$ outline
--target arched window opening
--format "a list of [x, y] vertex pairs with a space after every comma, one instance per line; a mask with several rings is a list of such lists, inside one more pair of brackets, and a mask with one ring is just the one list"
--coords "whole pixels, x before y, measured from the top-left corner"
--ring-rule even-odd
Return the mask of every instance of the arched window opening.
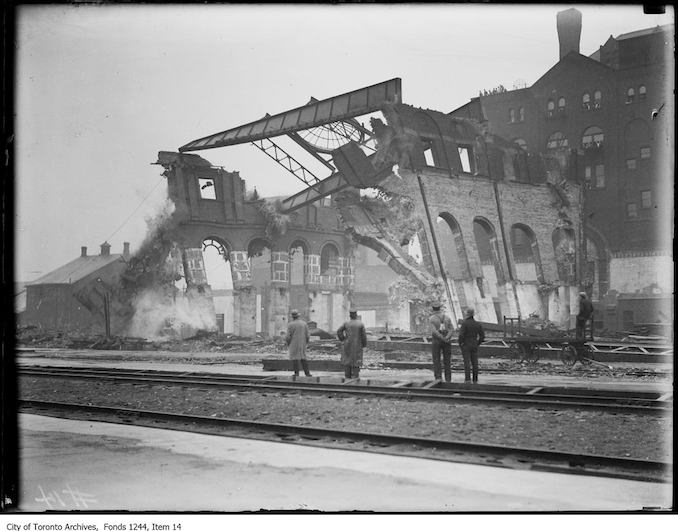
[[322, 248], [320, 260], [320, 265], [321, 275], [336, 275], [338, 271], [338, 264], [339, 252], [336, 246], [332, 243], [328, 243]]
[[461, 231], [458, 224], [453, 216], [448, 213], [441, 213], [437, 218], [437, 230], [440, 236], [438, 239], [444, 265], [448, 278], [455, 280], [462, 280], [470, 278], [468, 259]]
[[516, 113], [515, 109], [511, 109], [513, 108], [509, 109], [509, 122], [511, 123], [515, 123], [516, 121]]
[[205, 274], [209, 285], [212, 290], [229, 290], [233, 288], [230, 260], [230, 254], [228, 248], [221, 242], [212, 238], [208, 238], [203, 241], [202, 250], [205, 269]]
[[552, 239], [558, 274], [558, 278], [563, 282], [569, 284], [573, 284], [575, 279], [575, 244], [574, 231], [571, 229], [558, 228], [553, 232]]
[[591, 98], [589, 93], [588, 92], [583, 94], [582, 99], [582, 108], [585, 110], [590, 110], [591, 106]]
[[543, 279], [543, 275], [536, 237], [533, 231], [527, 226], [520, 224], [516, 224], [511, 227], [511, 244], [517, 279], [525, 281], [534, 281]]
[[295, 285], [301, 285], [305, 284], [305, 258], [308, 254], [306, 245], [303, 241], [297, 240], [290, 245], [289, 253], [290, 271], [290, 284]]
[[627, 91], [626, 96], [626, 104], [628, 104], [632, 103], [635, 99], [635, 91], [633, 87], [629, 87]]
[[638, 92], [639, 100], [642, 101], [646, 99], [646, 86], [642, 85], [639, 88]]
[[565, 110], [566, 105], [566, 101], [564, 97], [560, 97], [558, 100], [558, 111], [561, 112]]
[[599, 109], [602, 105], [602, 92], [599, 90], [595, 90], [594, 93], [594, 98], [593, 105], [594, 109]]
[[591, 126], [585, 130], [582, 139], [582, 147], [586, 149], [596, 147], [602, 147], [604, 140], [604, 134], [601, 128], [595, 126]]
[[564, 134], [560, 131], [556, 131], [549, 136], [547, 140], [546, 148], [549, 150], [553, 150], [565, 148], [568, 146], [568, 140]]
[[258, 288], [263, 286], [271, 281], [271, 247], [269, 242], [260, 238], [256, 238], [250, 242], [247, 249], [252, 281], [253, 286]]
[[555, 108], [555, 104], [553, 100], [548, 100], [547, 105], [547, 115], [548, 117], [552, 117], [554, 114]]
[[[503, 269], [500, 260], [500, 256], [499, 247], [495, 230], [491, 223], [487, 220], [483, 218], [475, 218], [473, 222], [473, 231], [482, 270], [482, 274], [489, 289], [496, 315], [497, 323], [500, 323], [502, 315], [499, 286], [505, 284], [505, 279]], [[477, 279], [479, 288], [481, 288], [482, 279]], [[481, 296], [488, 295], [481, 290]]]
[[519, 110], [519, 120], [520, 122], [524, 122], [525, 120], [525, 111], [524, 107], [520, 107]]

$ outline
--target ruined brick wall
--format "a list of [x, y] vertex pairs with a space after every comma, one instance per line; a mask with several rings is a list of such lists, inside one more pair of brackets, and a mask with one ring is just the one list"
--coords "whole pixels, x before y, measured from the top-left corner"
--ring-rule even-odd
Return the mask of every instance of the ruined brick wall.
[[[567, 326], [575, 306], [572, 296], [578, 289], [575, 283], [557, 288], [563, 282], [559, 280], [553, 243], [553, 233], [557, 229], [566, 225], [578, 239], [580, 233], [579, 204], [579, 187], [573, 183], [567, 183], [559, 196], [551, 186], [530, 184], [513, 181], [494, 181], [480, 176], [463, 176], [451, 178], [446, 172], [426, 167], [421, 173], [423, 186], [432, 220], [436, 226], [436, 235], [440, 248], [445, 244], [444, 238], [450, 237], [437, 226], [435, 219], [442, 214], [450, 214], [459, 225], [463, 245], [468, 261], [467, 277], [449, 283], [453, 293], [455, 317], [460, 318], [465, 306], [474, 307], [481, 321], [498, 322], [501, 316], [527, 315], [536, 313]], [[554, 287], [542, 296], [539, 289], [542, 281], [520, 281], [512, 253], [509, 230], [513, 224], [521, 224], [531, 229], [536, 237], [543, 276], [543, 283]], [[426, 214], [416, 174], [400, 170], [401, 178], [393, 175], [381, 184], [387, 190], [393, 189], [412, 198], [415, 203], [416, 216], [426, 220]], [[475, 220], [481, 218], [494, 230], [496, 257], [496, 264], [482, 264], [473, 228]], [[427, 221], [425, 231], [431, 248], [433, 238]], [[563, 196], [568, 204], [565, 209], [562, 204]], [[579, 242], [575, 240], [575, 247], [579, 250]]]
[[[246, 197], [244, 181], [237, 172], [230, 172], [214, 167], [206, 160], [194, 155], [160, 152], [159, 163], [165, 167], [170, 199], [174, 202], [179, 223], [174, 235], [177, 245], [191, 256], [201, 253], [203, 242], [207, 239], [214, 239], [224, 248], [229, 260], [233, 285], [233, 312], [223, 311], [224, 315], [232, 315], [233, 323], [225, 323], [224, 328], [242, 336], [252, 336], [258, 332], [266, 336], [276, 336], [287, 328], [287, 321], [292, 302], [308, 310], [311, 293], [320, 290], [336, 295], [334, 299], [321, 297], [314, 310], [319, 314], [331, 316], [327, 326], [333, 326], [332, 314], [337, 312], [336, 304], [347, 305], [344, 293], [352, 288], [354, 273], [350, 258], [353, 244], [345, 235], [335, 208], [319, 204], [309, 205], [287, 216], [276, 212], [275, 203], [260, 199], [251, 200]], [[303, 288], [307, 293], [306, 298], [295, 285], [294, 297], [290, 297], [290, 250], [300, 246], [304, 249], [304, 262]], [[328, 244], [334, 245], [339, 254], [332, 269], [323, 275], [320, 270], [320, 257], [323, 247]], [[266, 242], [270, 250], [265, 253], [266, 263], [259, 262], [254, 269], [248, 251], [255, 240]], [[333, 308], [324, 308], [329, 303]]]

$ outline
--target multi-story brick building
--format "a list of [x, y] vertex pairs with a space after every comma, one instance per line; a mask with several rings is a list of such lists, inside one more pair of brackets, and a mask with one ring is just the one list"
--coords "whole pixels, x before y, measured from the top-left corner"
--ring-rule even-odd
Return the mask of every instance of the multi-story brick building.
[[[672, 322], [672, 295], [673, 287], [671, 242], [673, 211], [672, 192], [674, 157], [673, 47], [675, 26], [669, 25], [641, 30], [610, 38], [589, 56], [580, 53], [581, 13], [574, 8], [558, 13], [557, 25], [560, 48], [560, 59], [530, 87], [486, 91], [450, 113], [454, 116], [472, 118], [485, 123], [490, 131], [511, 140], [528, 152], [528, 160], [540, 158], [551, 172], [566, 171], [570, 177], [586, 184], [584, 211], [589, 285], [593, 299], [597, 302], [597, 327], [612, 330], [628, 329], [636, 325]], [[624, 301], [624, 316], [615, 310], [619, 301]], [[655, 310], [648, 313], [646, 301], [652, 299]], [[629, 299], [640, 305], [636, 317]]]

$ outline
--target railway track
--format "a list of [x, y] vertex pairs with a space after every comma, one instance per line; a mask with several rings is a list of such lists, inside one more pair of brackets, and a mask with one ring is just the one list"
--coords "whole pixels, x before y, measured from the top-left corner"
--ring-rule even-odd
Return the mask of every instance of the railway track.
[[290, 379], [273, 376], [255, 376], [186, 372], [180, 373], [168, 371], [62, 367], [26, 366], [18, 368], [18, 375], [28, 377], [67, 378], [122, 382], [144, 385], [172, 385], [189, 387], [233, 388], [244, 390], [333, 394], [343, 394], [421, 400], [450, 401], [516, 407], [529, 407], [604, 411], [611, 413], [627, 413], [647, 415], [671, 415], [673, 410], [673, 393], [662, 394], [657, 392], [627, 392], [564, 387], [533, 387], [453, 384], [436, 381], [426, 382], [387, 382], [372, 380], [345, 380], [335, 377]]
[[489, 445], [466, 441], [426, 438], [369, 432], [331, 429], [322, 427], [261, 422], [241, 419], [198, 416], [137, 409], [32, 400], [20, 400], [19, 404], [22, 412], [70, 418], [129, 424], [207, 434], [261, 439], [315, 446], [349, 448], [357, 450], [399, 455], [406, 455], [452, 461], [522, 469], [611, 477], [656, 482], [672, 482], [672, 464], [668, 462], [543, 450], [535, 448]]

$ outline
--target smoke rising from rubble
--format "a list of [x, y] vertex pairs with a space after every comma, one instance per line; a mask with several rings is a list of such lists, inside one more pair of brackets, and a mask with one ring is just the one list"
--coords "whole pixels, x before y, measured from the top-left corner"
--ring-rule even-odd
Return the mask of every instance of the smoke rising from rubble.
[[138, 252], [132, 257], [122, 279], [123, 293], [127, 304], [131, 306], [131, 316], [128, 322], [127, 331], [128, 335], [150, 339], [158, 339], [169, 336], [180, 336], [185, 330], [195, 331], [195, 329], [216, 330], [216, 318], [211, 301], [203, 289], [189, 289], [184, 293], [176, 287], [176, 282], [185, 277], [181, 254], [181, 246], [183, 242], [179, 240], [179, 225], [184, 215], [169, 198], [154, 217], [146, 219], [148, 233]]
[[185, 330], [216, 330], [216, 317], [208, 299], [204, 296], [196, 297], [190, 297], [179, 294], [175, 297], [171, 293], [163, 292], [162, 288], [149, 288], [137, 296], [133, 304], [135, 312], [129, 330], [131, 335], [135, 337], [144, 337], [151, 340], [157, 340], [169, 337], [182, 336]]

